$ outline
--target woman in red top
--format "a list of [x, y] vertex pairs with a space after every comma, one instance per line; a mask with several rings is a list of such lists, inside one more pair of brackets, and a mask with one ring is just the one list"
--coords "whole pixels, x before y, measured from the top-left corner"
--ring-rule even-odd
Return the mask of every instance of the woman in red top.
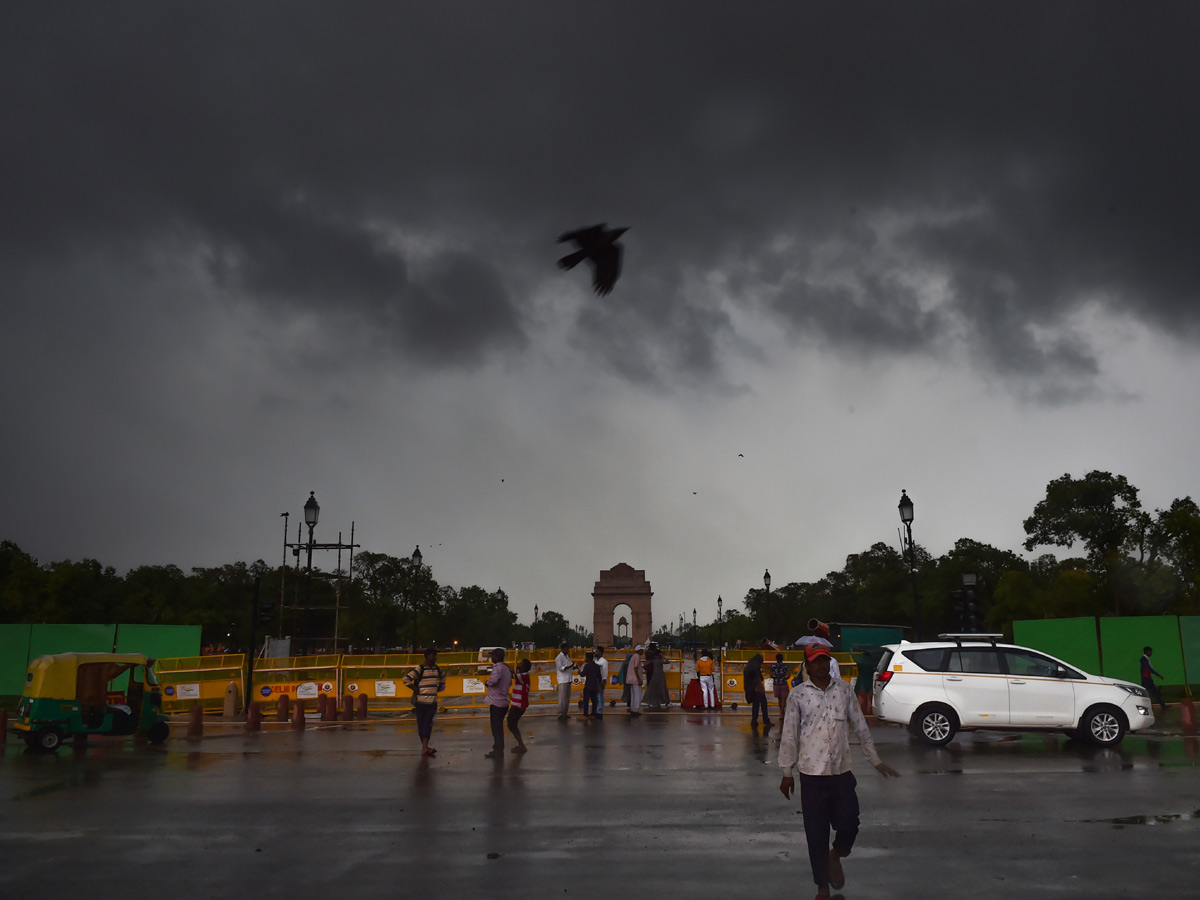
[[522, 659], [518, 664], [512, 682], [511, 700], [507, 718], [507, 726], [518, 744], [511, 752], [516, 753], [525, 753], [527, 749], [518, 726], [519, 720], [528, 707], [530, 699], [529, 694], [531, 682], [530, 670], [531, 666], [529, 659]]

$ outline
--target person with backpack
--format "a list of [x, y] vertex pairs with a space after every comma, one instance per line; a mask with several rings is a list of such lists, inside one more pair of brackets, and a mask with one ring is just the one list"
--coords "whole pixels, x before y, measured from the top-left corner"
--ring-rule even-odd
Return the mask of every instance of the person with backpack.
[[412, 669], [401, 680], [412, 691], [413, 707], [422, 748], [421, 757], [434, 756], [437, 751], [429, 746], [433, 722], [437, 709], [437, 695], [446, 689], [445, 675], [437, 664], [437, 650], [433, 646], [424, 650], [424, 662]]

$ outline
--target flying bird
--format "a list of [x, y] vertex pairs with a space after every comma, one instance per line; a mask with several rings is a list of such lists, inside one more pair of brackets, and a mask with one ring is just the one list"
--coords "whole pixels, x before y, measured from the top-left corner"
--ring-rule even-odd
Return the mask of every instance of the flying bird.
[[621, 272], [622, 246], [617, 240], [628, 228], [607, 229], [605, 222], [593, 226], [564, 233], [558, 239], [559, 243], [574, 241], [581, 249], [558, 259], [558, 265], [565, 270], [571, 269], [586, 259], [590, 261], [593, 271], [593, 286], [597, 294], [603, 296], [611, 292]]

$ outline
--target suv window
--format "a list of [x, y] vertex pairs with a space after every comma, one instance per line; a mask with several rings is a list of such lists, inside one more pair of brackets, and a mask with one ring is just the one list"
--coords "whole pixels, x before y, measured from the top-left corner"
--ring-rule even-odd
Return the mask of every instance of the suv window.
[[887, 671], [894, 653], [894, 651], [890, 649], [885, 649], [881, 658], [876, 668], [875, 672], [882, 672]]
[[906, 652], [907, 658], [925, 671], [933, 672], [944, 671], [947, 648], [931, 648], [933, 649], [910, 650]]
[[[1053, 660], [1040, 654], [1031, 651], [1010, 649], [1002, 651], [1010, 674], [1022, 676], [1049, 677], [1055, 677], [1059, 664]], [[1066, 675], [1059, 677], [1080, 678], [1079, 674], [1067, 668]]]
[[969, 673], [997, 674], [1001, 673], [999, 656], [996, 650], [989, 648], [957, 648], [950, 651], [949, 665], [945, 671]]

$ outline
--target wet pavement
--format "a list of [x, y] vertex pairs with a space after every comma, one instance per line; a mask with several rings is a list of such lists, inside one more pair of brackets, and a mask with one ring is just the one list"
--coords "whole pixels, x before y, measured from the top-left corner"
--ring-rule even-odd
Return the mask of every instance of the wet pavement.
[[[204, 739], [188, 742], [181, 722], [163, 747], [136, 746], [132, 741], [96, 741], [85, 750], [38, 757], [9, 739], [0, 758], [0, 898], [24, 898], [49, 891], [93, 897], [161, 896], [194, 897], [598, 898], [621, 894], [660, 898], [813, 897], [798, 802], [779, 795], [775, 735], [755, 734], [744, 714], [648, 713], [635, 721], [612, 709], [602, 722], [558, 721], [546, 711], [530, 712], [524, 721], [529, 754], [488, 761], [490, 738], [486, 716], [440, 716], [433, 732], [437, 757], [422, 761], [411, 718], [247, 734], [238, 726], [207, 723]], [[1130, 736], [1115, 750], [1096, 750], [1056, 736], [960, 735], [948, 748], [928, 749], [894, 726], [872, 728], [880, 753], [904, 777], [885, 781], [854, 750], [863, 818], [859, 841], [846, 863], [845, 898], [1191, 897], [1200, 885], [1200, 740], [1178, 734], [1168, 723], [1147, 736]]]

